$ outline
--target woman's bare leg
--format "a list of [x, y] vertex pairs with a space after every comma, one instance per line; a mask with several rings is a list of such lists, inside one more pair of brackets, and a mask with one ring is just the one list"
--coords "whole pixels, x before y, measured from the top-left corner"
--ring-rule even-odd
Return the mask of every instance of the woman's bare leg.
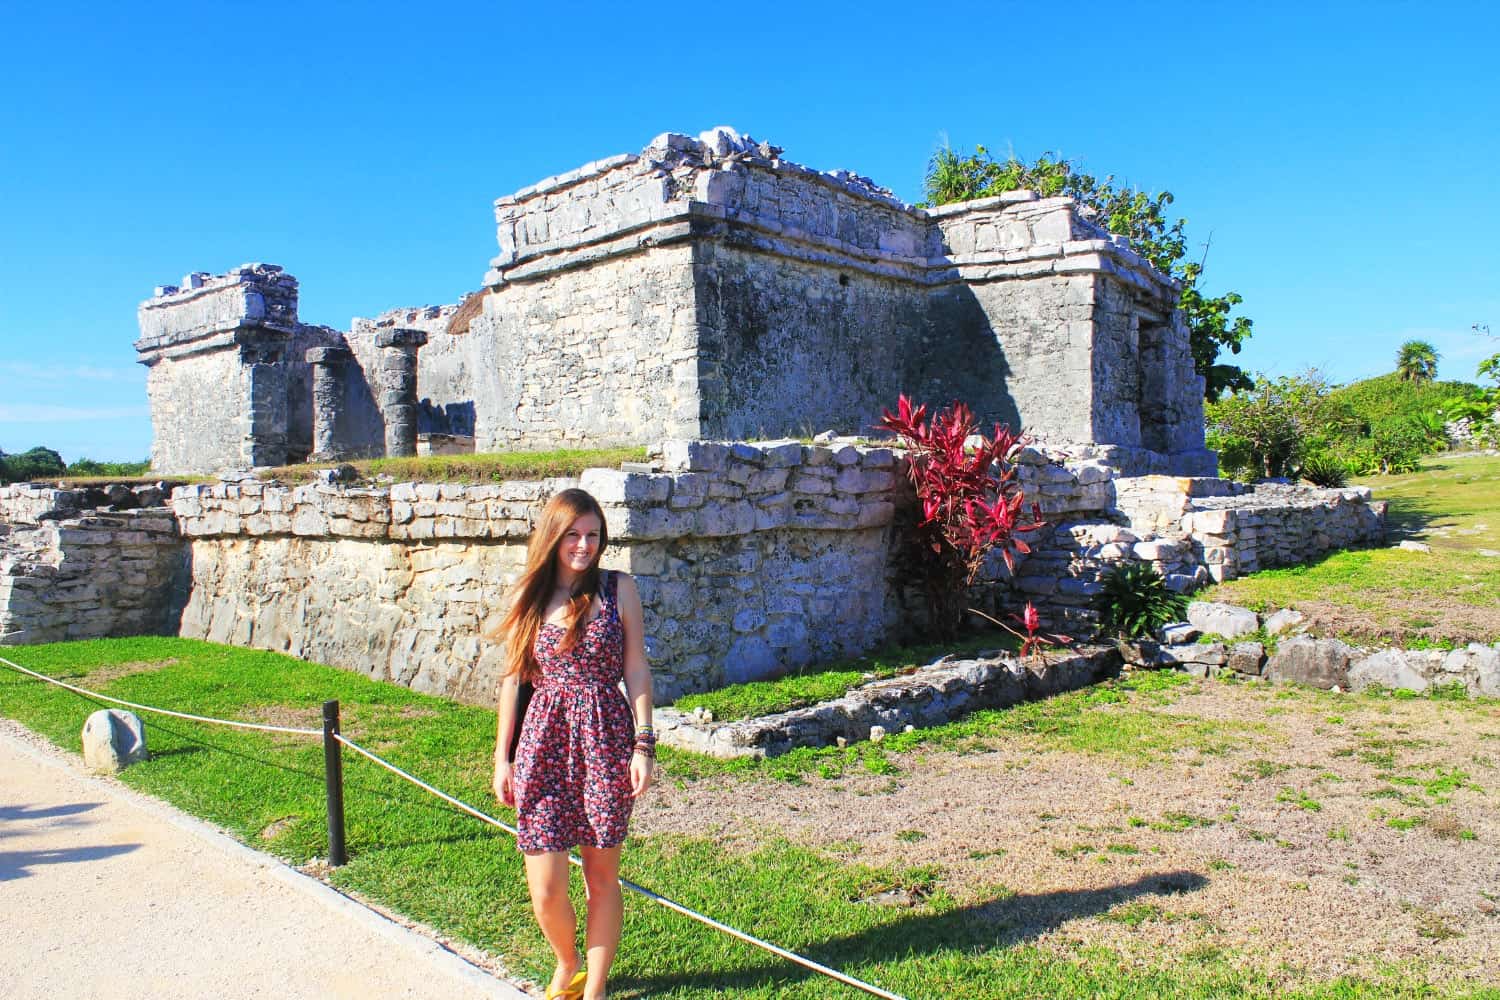
[[621, 935], [623, 906], [621, 888], [618, 880], [621, 854], [621, 847], [599, 848], [584, 846], [580, 848], [587, 893], [586, 939], [588, 977], [584, 992], [584, 1000], [603, 1000], [606, 995], [606, 980], [617, 951]]
[[569, 864], [567, 854], [563, 852], [524, 854], [526, 875], [534, 913], [539, 926], [556, 957], [557, 966], [551, 981], [551, 990], [566, 988], [581, 965], [577, 947], [577, 918], [569, 896]]

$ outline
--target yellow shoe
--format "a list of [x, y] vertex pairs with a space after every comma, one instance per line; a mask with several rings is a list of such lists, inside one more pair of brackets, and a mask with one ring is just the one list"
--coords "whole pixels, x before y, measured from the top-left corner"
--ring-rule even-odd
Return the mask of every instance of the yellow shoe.
[[566, 988], [555, 991], [550, 987], [546, 991], [546, 1000], [581, 1000], [585, 983], [587, 979], [587, 974], [585, 970], [579, 970]]

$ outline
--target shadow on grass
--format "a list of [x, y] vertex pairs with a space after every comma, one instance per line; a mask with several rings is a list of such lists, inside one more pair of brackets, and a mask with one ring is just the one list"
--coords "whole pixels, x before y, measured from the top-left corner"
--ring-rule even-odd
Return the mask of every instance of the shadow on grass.
[[[937, 914], [914, 914], [856, 934], [831, 939], [806, 949], [803, 955], [836, 969], [876, 963], [889, 963], [900, 958], [946, 950], [969, 953], [1005, 949], [1033, 940], [1071, 920], [1098, 915], [1134, 898], [1150, 894], [1178, 894], [1200, 890], [1209, 880], [1195, 872], [1174, 871], [1154, 874], [1130, 882], [1099, 889], [1069, 890], [1010, 896]], [[767, 961], [720, 975], [700, 974], [635, 977], [623, 974], [612, 980], [612, 993], [622, 998], [649, 997], [682, 986], [753, 989], [798, 983], [820, 975], [785, 961]]]

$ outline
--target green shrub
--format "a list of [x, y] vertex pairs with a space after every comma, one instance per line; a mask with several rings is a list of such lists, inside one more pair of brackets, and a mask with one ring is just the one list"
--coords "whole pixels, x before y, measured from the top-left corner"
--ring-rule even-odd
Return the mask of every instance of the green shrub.
[[1410, 417], [1392, 417], [1381, 421], [1372, 427], [1370, 439], [1373, 453], [1380, 473], [1386, 474], [1411, 472], [1416, 471], [1422, 456], [1433, 450], [1430, 440], [1425, 430]]
[[57, 452], [45, 447], [36, 447], [20, 454], [7, 454], [0, 451], [0, 484], [55, 478], [65, 473], [65, 463]]
[[72, 477], [108, 477], [131, 478], [143, 476], [149, 472], [150, 466], [149, 459], [138, 462], [101, 462], [85, 458], [81, 458], [67, 466], [66, 475]]
[[1299, 466], [1304, 455], [1327, 449], [1332, 442], [1351, 436], [1357, 428], [1357, 419], [1347, 407], [1335, 401], [1329, 384], [1315, 369], [1303, 375], [1280, 377], [1274, 380], [1259, 376], [1250, 390], [1238, 391], [1215, 402], [1205, 404], [1207, 446], [1219, 452], [1221, 468], [1225, 474], [1245, 480], [1286, 475]]
[[1349, 470], [1344, 461], [1336, 456], [1323, 451], [1306, 456], [1301, 464], [1300, 477], [1317, 486], [1327, 488], [1342, 488], [1348, 484]]
[[1160, 573], [1149, 563], [1122, 563], [1105, 572], [1101, 579], [1102, 589], [1093, 602], [1101, 617], [1100, 627], [1103, 634], [1131, 638], [1151, 634], [1162, 625], [1182, 619], [1186, 612], [1188, 601], [1186, 597], [1169, 589]]

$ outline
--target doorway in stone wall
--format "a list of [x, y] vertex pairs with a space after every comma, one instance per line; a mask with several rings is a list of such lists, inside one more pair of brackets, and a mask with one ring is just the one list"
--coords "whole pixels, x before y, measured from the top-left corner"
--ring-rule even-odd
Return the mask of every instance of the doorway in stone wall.
[[1170, 370], [1166, 350], [1170, 330], [1168, 323], [1157, 317], [1137, 315], [1138, 331], [1139, 386], [1138, 407], [1142, 447], [1151, 451], [1165, 453], [1171, 450], [1169, 419], [1166, 404], [1169, 394], [1168, 379]]

